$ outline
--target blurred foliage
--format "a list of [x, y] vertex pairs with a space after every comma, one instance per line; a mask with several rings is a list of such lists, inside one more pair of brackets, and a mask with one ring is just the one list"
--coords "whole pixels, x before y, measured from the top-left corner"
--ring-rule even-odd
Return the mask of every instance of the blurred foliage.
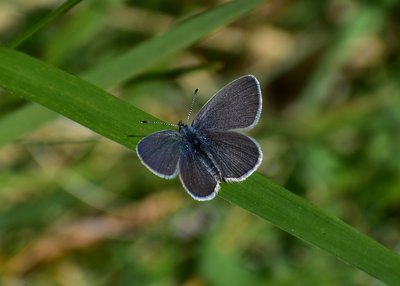
[[[391, 249], [399, 251], [400, 223], [400, 84], [398, 77], [400, 66], [400, 2], [393, 0], [375, 2], [338, 0], [322, 1], [268, 1], [234, 23], [220, 29], [184, 52], [169, 58], [148, 72], [112, 89], [113, 93], [149, 113], [170, 122], [184, 118], [194, 89], [200, 88], [198, 108], [221, 86], [240, 75], [251, 73], [257, 76], [262, 85], [265, 106], [261, 122], [252, 134], [261, 143], [265, 156], [259, 171], [371, 236]], [[59, 118], [0, 150], [0, 285], [380, 285], [366, 274], [317, 249], [311, 247], [242, 210], [217, 198], [209, 203], [194, 202], [184, 193], [177, 180], [167, 181], [156, 177], [141, 165], [135, 154], [113, 142], [98, 138], [90, 131], [64, 118]], [[189, 16], [219, 3], [214, 1], [148, 1], [96, 0], [84, 1], [24, 42], [18, 49], [74, 74], [78, 74], [179, 23]], [[48, 0], [0, 0], [0, 41], [5, 45], [54, 10], [60, 2]], [[0, 90], [0, 115], [5, 116], [19, 110], [26, 102]]]

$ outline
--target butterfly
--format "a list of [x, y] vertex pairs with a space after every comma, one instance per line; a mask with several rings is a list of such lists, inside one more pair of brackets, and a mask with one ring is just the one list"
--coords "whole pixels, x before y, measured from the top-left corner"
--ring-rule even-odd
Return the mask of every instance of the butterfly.
[[231, 82], [218, 91], [201, 109], [190, 125], [186, 124], [181, 121], [177, 124], [178, 130], [165, 130], [153, 133], [142, 139], [136, 147], [137, 154], [143, 165], [156, 175], [168, 179], [175, 178], [178, 174], [184, 188], [195, 200], [204, 201], [214, 199], [220, 188], [220, 182], [237, 182], [245, 180], [260, 166], [263, 154], [259, 144], [252, 138], [241, 133], [252, 128], [258, 123], [262, 108], [262, 96], [258, 80], [252, 75], [245, 75]]

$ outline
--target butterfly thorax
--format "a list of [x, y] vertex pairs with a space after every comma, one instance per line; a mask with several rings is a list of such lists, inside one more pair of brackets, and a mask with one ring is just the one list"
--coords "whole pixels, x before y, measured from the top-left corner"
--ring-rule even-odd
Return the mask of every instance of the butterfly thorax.
[[179, 130], [179, 131], [184, 137], [192, 148], [193, 148], [200, 151], [204, 146], [204, 144], [206, 144], [205, 140], [193, 127], [183, 123], [181, 120], [178, 124]]

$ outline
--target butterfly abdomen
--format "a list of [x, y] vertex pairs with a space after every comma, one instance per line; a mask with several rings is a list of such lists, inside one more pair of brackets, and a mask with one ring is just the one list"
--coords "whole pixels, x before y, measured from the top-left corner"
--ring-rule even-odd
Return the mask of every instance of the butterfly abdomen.
[[196, 153], [207, 170], [216, 180], [221, 181], [223, 178], [220, 170], [213, 157], [211, 153], [207, 151], [209, 148], [210, 143], [209, 140], [191, 126], [185, 125], [180, 131], [186, 139], [188, 144], [187, 148], [192, 152]]

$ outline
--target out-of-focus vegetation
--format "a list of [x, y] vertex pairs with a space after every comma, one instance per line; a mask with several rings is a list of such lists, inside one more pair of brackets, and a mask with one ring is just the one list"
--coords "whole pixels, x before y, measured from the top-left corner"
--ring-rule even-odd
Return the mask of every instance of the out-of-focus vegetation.
[[[264, 111], [260, 123], [252, 134], [261, 143], [265, 156], [259, 172], [352, 225], [394, 251], [400, 249], [400, 134], [398, 130], [400, 119], [400, 32], [400, 3], [393, 1], [370, 2], [336, 0], [334, 1], [269, 1], [182, 52], [173, 55], [156, 66], [112, 88], [110, 92], [149, 113], [170, 122], [185, 118], [193, 90], [200, 88], [198, 108], [221, 86], [240, 75], [252, 73], [261, 81], [264, 96]], [[156, 177], [143, 167], [133, 152], [113, 142], [103, 139], [77, 124], [61, 117], [28, 132], [0, 149], [0, 284], [7, 285], [380, 285], [372, 277], [303, 242], [219, 198], [205, 204], [192, 201], [176, 180], [168, 181]], [[18, 46], [19, 50], [74, 74], [82, 74], [99, 64], [185, 20], [189, 16], [218, 4], [214, 2], [93, 0], [84, 1]], [[61, 2], [46, 0], [1, 1], [0, 6], [0, 41], [6, 46], [57, 7]], [[0, 96], [0, 121], [29, 108], [29, 103], [2, 90]], [[33, 119], [21, 117], [20, 125], [31, 123]]]

